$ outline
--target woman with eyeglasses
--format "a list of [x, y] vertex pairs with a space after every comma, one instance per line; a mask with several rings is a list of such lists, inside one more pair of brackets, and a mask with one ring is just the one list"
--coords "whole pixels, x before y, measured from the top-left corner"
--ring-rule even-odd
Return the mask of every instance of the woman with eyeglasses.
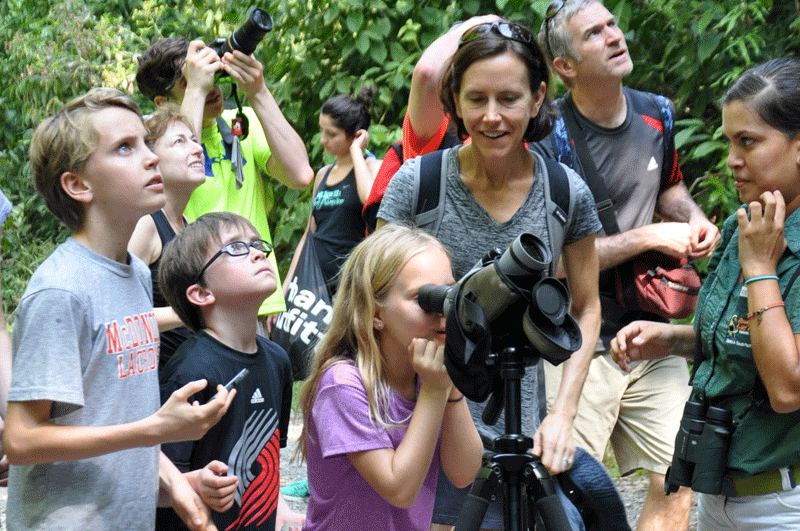
[[[530, 232], [552, 247], [553, 257], [563, 256], [563, 266], [572, 296], [571, 313], [578, 320], [584, 344], [567, 362], [558, 398], [552, 409], [543, 416], [544, 396], [539, 387], [539, 367], [529, 367], [523, 379], [523, 433], [533, 434], [533, 449], [552, 475], [570, 469], [576, 452], [571, 432], [580, 392], [599, 332], [598, 263], [593, 242], [600, 225], [590, 191], [576, 173], [567, 170], [572, 206], [564, 227], [564, 246], [550, 242], [544, 184], [548, 179], [544, 160], [528, 150], [526, 143], [542, 139], [552, 130], [553, 112], [547, 93], [549, 73], [543, 54], [526, 27], [502, 20], [475, 26], [464, 33], [441, 82], [440, 100], [465, 145], [443, 151], [446, 191], [443, 216], [436, 235], [451, 254], [455, 278], [460, 278], [492, 248], [506, 248], [520, 233]], [[389, 183], [378, 214], [379, 225], [386, 222], [407, 222], [414, 217], [410, 209], [417, 159], [407, 161]], [[453, 526], [467, 493], [440, 482], [433, 522]], [[505, 432], [502, 420], [492, 427], [480, 422], [483, 404], [469, 403], [478, 430], [485, 439], [492, 440]], [[482, 528], [500, 529], [504, 528], [501, 504], [491, 504]]]
[[148, 132], [146, 140], [150, 148], [159, 158], [159, 170], [163, 180], [166, 203], [162, 209], [140, 219], [129, 242], [128, 251], [148, 264], [152, 272], [154, 309], [159, 328], [161, 342], [159, 364], [159, 369], [163, 370], [168, 360], [180, 344], [191, 335], [176, 313], [167, 303], [158, 286], [157, 274], [163, 247], [189, 223], [183, 213], [193, 191], [205, 181], [205, 159], [202, 147], [191, 128], [189, 120], [176, 105], [165, 103], [144, 122]]

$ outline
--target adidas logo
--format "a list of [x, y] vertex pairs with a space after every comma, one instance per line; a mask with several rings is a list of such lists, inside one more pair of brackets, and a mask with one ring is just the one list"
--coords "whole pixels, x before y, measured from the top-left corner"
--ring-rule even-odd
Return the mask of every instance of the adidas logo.
[[260, 390], [260, 388], [256, 388], [256, 389], [251, 398], [250, 402], [253, 404], [263, 403], [264, 399]]
[[647, 170], [648, 171], [658, 170], [659, 166], [655, 158], [651, 157]]

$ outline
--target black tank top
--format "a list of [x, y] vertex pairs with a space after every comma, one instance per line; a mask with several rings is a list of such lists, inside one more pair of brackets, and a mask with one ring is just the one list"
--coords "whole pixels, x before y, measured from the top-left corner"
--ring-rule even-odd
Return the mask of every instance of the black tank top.
[[[163, 369], [169, 359], [181, 343], [193, 333], [187, 328], [182, 326], [171, 330], [160, 333], [160, 350], [159, 371]], [[163, 251], [164, 246], [175, 237], [176, 233], [172, 228], [162, 210], [160, 210], [151, 214], [161, 241]], [[164, 307], [168, 305], [158, 285], [158, 271], [161, 255], [149, 266], [151, 272], [153, 291], [153, 299], [154, 307]]]
[[334, 295], [338, 282], [338, 273], [349, 253], [364, 237], [366, 228], [361, 212], [363, 205], [359, 199], [354, 170], [351, 170], [343, 180], [328, 188], [327, 179], [333, 167], [332, 165], [325, 174], [312, 204], [312, 214], [316, 223], [317, 229], [314, 235], [315, 250], [330, 294]]

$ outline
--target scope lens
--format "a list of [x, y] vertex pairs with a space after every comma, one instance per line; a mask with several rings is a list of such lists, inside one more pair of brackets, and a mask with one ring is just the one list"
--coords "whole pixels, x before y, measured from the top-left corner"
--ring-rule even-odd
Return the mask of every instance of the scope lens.
[[445, 313], [445, 304], [448, 294], [452, 288], [451, 286], [445, 286], [425, 285], [420, 288], [417, 298], [419, 306], [425, 311], [433, 313]]

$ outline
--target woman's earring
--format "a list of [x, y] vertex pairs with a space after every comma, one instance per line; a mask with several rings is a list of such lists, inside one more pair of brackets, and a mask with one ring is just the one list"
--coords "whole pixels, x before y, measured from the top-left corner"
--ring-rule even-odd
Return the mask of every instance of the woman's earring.
[[374, 321], [374, 327], [376, 330], [380, 330], [383, 328], [383, 324], [380, 320], [376, 319]]

